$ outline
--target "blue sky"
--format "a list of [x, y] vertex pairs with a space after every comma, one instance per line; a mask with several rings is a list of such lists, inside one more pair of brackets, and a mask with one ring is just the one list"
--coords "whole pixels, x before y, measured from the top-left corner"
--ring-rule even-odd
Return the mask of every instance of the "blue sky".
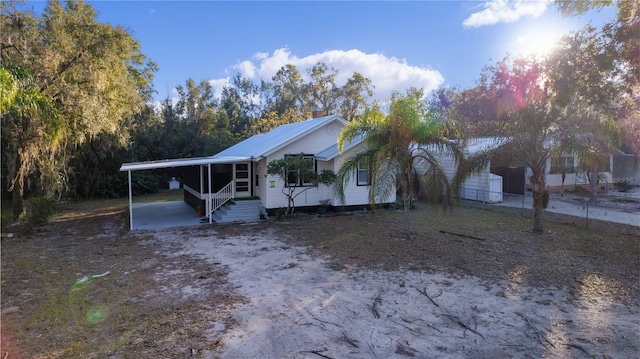
[[[392, 90], [403, 91], [411, 86], [424, 87], [428, 92], [440, 86], [456, 85], [465, 88], [473, 86], [484, 66], [503, 58], [507, 53], [516, 54], [525, 51], [541, 51], [561, 35], [581, 28], [588, 22], [598, 26], [615, 18], [614, 7], [591, 12], [580, 17], [563, 18], [548, 1], [529, 0], [492, 0], [488, 1], [339, 2], [335, 1], [245, 2], [191, 1], [90, 1], [98, 14], [98, 21], [125, 26], [141, 44], [142, 52], [158, 64], [159, 70], [154, 79], [157, 100], [175, 96], [174, 87], [190, 78], [210, 81], [218, 93], [224, 84], [238, 72], [254, 80], [270, 79], [280, 67], [292, 62], [301, 72], [321, 60], [339, 71], [338, 83], [342, 84], [355, 70], [374, 81], [376, 98], [386, 99]], [[30, 2], [37, 10], [42, 8], [43, 2]]]

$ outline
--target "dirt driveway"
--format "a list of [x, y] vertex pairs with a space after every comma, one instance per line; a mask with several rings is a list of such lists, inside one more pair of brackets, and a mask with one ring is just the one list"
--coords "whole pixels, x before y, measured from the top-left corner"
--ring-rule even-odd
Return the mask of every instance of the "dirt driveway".
[[526, 233], [530, 221], [510, 214], [463, 208], [445, 216], [429, 207], [412, 212], [413, 240], [407, 241], [395, 228], [401, 228], [401, 214], [394, 212], [327, 217], [303, 216], [290, 221], [266, 221], [251, 225], [208, 226], [152, 231], [125, 232], [126, 216], [118, 212], [98, 212], [84, 218], [62, 218], [31, 237], [9, 239], [2, 242], [2, 353], [10, 351], [9, 358], [155, 358], [159, 357], [236, 358], [511, 358], [638, 357], [640, 352], [639, 264], [640, 238], [636, 235], [583, 229], [549, 222], [550, 234], [540, 237]]

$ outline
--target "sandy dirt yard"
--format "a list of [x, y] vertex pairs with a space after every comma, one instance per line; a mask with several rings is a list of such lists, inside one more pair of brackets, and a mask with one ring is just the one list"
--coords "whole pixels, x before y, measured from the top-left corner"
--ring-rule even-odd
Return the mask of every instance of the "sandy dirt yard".
[[[57, 358], [80, 357], [113, 358], [508, 358], [640, 358], [639, 256], [640, 238], [636, 233], [587, 230], [550, 222], [550, 235], [533, 236], [525, 230], [531, 221], [509, 214], [465, 208], [446, 216], [424, 209], [412, 213], [413, 239], [407, 241], [398, 229], [402, 224], [400, 212], [319, 217], [305, 214], [293, 220], [131, 232], [122, 229], [123, 214], [106, 214], [82, 228], [82, 220], [56, 222], [36, 235], [2, 242], [2, 358]], [[86, 275], [90, 281], [77, 284]]]

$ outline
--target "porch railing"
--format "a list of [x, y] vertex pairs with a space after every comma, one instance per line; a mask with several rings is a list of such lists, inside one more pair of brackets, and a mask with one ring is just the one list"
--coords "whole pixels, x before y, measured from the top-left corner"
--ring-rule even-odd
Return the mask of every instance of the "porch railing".
[[220, 190], [216, 193], [211, 195], [211, 198], [207, 197], [205, 201], [206, 203], [206, 207], [207, 215], [210, 216], [216, 210], [222, 206], [231, 199], [233, 198], [234, 194], [234, 182], [233, 180], [226, 185]]

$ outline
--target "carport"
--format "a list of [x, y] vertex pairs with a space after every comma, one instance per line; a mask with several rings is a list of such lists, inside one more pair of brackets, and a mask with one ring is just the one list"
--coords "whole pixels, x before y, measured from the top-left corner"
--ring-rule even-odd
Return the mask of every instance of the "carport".
[[[172, 213], [184, 213], [184, 207], [189, 205], [183, 202], [183, 208], [181, 212], [171, 212], [170, 206], [150, 205], [136, 205], [134, 210], [132, 187], [132, 172], [135, 171], [165, 168], [200, 166], [200, 183], [199, 194], [205, 198], [207, 206], [205, 214], [209, 219], [209, 223], [213, 223], [210, 214], [215, 208], [210, 210], [212, 201], [215, 195], [211, 190], [212, 172], [212, 165], [221, 164], [231, 164], [237, 162], [251, 160], [247, 157], [233, 157], [229, 156], [219, 157], [212, 157], [205, 157], [189, 158], [129, 163], [125, 163], [121, 166], [120, 171], [128, 173], [128, 189], [130, 221], [130, 230], [137, 229], [134, 225], [134, 213], [138, 216], [142, 216], [146, 219], [141, 223], [145, 223], [144, 228], [151, 228], [148, 226], [150, 217], [162, 217], [166, 219], [165, 224], [169, 224], [174, 223], [178, 226], [186, 220], [183, 215], [177, 215], [172, 220]], [[203, 178], [206, 170], [206, 177], [209, 182], [206, 186], [206, 193]], [[232, 191], [230, 196], [233, 197], [233, 186], [230, 186]]]

